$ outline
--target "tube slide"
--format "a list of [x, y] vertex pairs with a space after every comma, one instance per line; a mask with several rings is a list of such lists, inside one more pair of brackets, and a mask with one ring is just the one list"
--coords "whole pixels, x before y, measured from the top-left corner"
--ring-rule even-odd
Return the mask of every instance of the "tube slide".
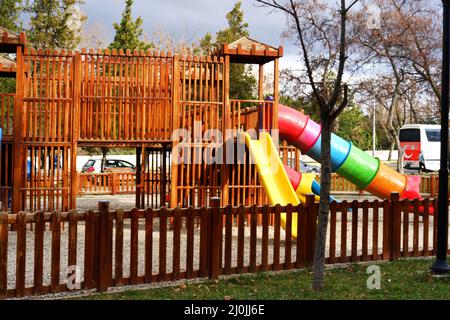
[[[420, 177], [416, 176], [406, 176], [399, 173], [383, 163], [377, 158], [372, 157], [351, 143], [332, 133], [331, 140], [331, 163], [332, 171], [336, 172], [357, 186], [362, 190], [365, 190], [378, 197], [388, 199], [390, 198], [391, 193], [396, 192], [400, 194], [400, 198], [417, 199], [422, 199], [419, 193], [419, 185]], [[289, 107], [279, 104], [278, 107], [279, 114], [278, 115], [279, 120], [278, 124], [280, 137], [300, 149], [302, 153], [307, 155], [317, 161], [320, 161], [321, 155], [321, 126], [315, 122], [308, 116]]]

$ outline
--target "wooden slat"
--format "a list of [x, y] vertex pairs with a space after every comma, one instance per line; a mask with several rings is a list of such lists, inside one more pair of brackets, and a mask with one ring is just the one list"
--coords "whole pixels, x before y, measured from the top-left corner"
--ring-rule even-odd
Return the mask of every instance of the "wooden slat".
[[351, 247], [351, 255], [352, 261], [358, 261], [358, 217], [358, 202], [359, 201], [356, 200], [352, 201], [352, 231], [351, 242], [352, 240]]
[[250, 270], [251, 272], [255, 272], [256, 268], [256, 264], [257, 242], [257, 206], [253, 205], [250, 209], [251, 222], [250, 229]]
[[291, 262], [291, 258], [292, 234], [292, 218], [293, 208], [291, 204], [290, 204], [286, 206], [286, 227], [285, 232], [286, 230], [285, 237], [285, 265], [286, 269], [288, 269], [292, 268]]
[[118, 209], [116, 213], [115, 226], [116, 233], [115, 234], [115, 265], [114, 272], [115, 286], [119, 286], [123, 284], [123, 232], [124, 220], [123, 216], [124, 214], [122, 209]]
[[372, 247], [372, 254], [373, 260], [378, 260], [379, 258], [378, 252], [379, 226], [378, 228], [379, 220], [379, 209], [380, 205], [378, 200], [373, 201], [373, 220]]
[[281, 217], [281, 207], [282, 206], [279, 205], [275, 206], [274, 215], [274, 234], [273, 255], [273, 270], [279, 270], [280, 268], [280, 239]]
[[145, 282], [149, 284], [152, 280], [153, 268], [153, 208], [147, 208], [145, 215]]
[[17, 240], [16, 263], [16, 297], [23, 297], [25, 290], [25, 282], [26, 250], [26, 231], [25, 212], [19, 212], [17, 219]]
[[416, 199], [413, 202], [414, 207], [413, 234], [413, 256], [418, 258], [419, 254], [419, 201], [420, 200]]
[[330, 236], [329, 253], [329, 257], [330, 263], [335, 263], [336, 261], [336, 221], [337, 203], [334, 201], [330, 203]]
[[181, 249], [180, 245], [181, 221], [181, 213], [179, 208], [176, 208], [174, 212], [173, 227], [173, 246], [172, 250], [173, 256], [172, 263], [173, 261], [172, 272], [172, 281], [175, 281], [179, 279], [180, 267], [180, 254]]
[[54, 212], [52, 215], [52, 219], [51, 228], [52, 232], [51, 251], [51, 291], [54, 293], [59, 292], [60, 288], [59, 283], [60, 285], [60, 260], [61, 228], [61, 216], [60, 212]]
[[368, 244], [369, 222], [368, 224], [369, 216], [368, 212], [369, 210], [369, 204], [368, 200], [364, 200], [363, 203], [363, 216], [362, 223], [363, 221], [362, 230], [362, 259], [363, 261], [367, 261], [369, 260], [368, 253]]
[[89, 289], [94, 288], [95, 284], [94, 283], [94, 220], [93, 213], [90, 209], [90, 211], [86, 212], [85, 221], [85, 251], [84, 258], [84, 289]]
[[160, 211], [160, 228], [159, 251], [159, 277], [160, 281], [166, 281], [167, 273], [166, 268], [167, 260], [166, 262], [167, 248], [167, 209], [163, 207]]
[[224, 270], [224, 274], [230, 274], [231, 270], [232, 256], [232, 223], [233, 217], [232, 206], [230, 205], [224, 208], [225, 222], [225, 249]]
[[193, 277], [194, 261], [194, 210], [191, 206], [187, 211], [186, 224], [187, 232], [186, 239], [187, 243], [186, 262], [186, 276], [189, 280]]
[[405, 257], [409, 256], [409, 218], [410, 202], [408, 199], [404, 199], [406, 200], [403, 200], [403, 209], [402, 207], [403, 213], [403, 230], [402, 235], [403, 241], [402, 246], [403, 244], [403, 249], [402, 256]]
[[429, 198], [425, 198], [423, 202], [424, 211], [423, 216], [423, 248], [422, 255], [424, 256], [428, 256], [430, 255], [429, 244], [429, 215], [430, 209], [429, 211], [430, 206], [430, 202]]
[[348, 202], [344, 200], [341, 204], [341, 238], [340, 259], [340, 263], [344, 263], [347, 262], [347, 222], [348, 206]]
[[43, 268], [44, 246], [44, 235], [45, 225], [44, 216], [44, 212], [40, 211], [35, 214], [35, 229], [34, 258], [34, 294], [38, 295], [42, 293], [43, 281]]
[[269, 230], [269, 221], [270, 209], [268, 205], [263, 206], [262, 217], [262, 240], [261, 244], [262, 256], [261, 267], [262, 271], [264, 271], [268, 270], [268, 252]]
[[[69, 220], [68, 243], [68, 266], [77, 266], [77, 241], [78, 237], [77, 236], [78, 218], [78, 214], [76, 210], [73, 210], [69, 212], [68, 220]], [[72, 276], [69, 273], [68, 276]], [[80, 279], [76, 279], [77, 281]]]
[[130, 236], [130, 272], [131, 284], [137, 284], [138, 270], [138, 244], [139, 222], [139, 212], [137, 209], [133, 209], [131, 213]]
[[237, 268], [239, 273], [241, 273], [244, 267], [244, 252], [245, 246], [244, 248], [245, 238], [245, 215], [246, 211], [244, 206], [240, 205], [238, 208], [238, 235], [237, 256]]

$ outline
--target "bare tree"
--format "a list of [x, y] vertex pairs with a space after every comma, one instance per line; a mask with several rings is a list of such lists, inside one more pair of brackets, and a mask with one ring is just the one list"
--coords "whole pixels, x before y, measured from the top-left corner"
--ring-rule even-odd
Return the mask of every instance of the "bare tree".
[[[285, 13], [288, 18], [287, 36], [298, 46], [304, 64], [303, 73], [308, 82], [309, 87], [320, 108], [320, 116], [322, 128], [321, 188], [318, 225], [313, 270], [313, 290], [320, 290], [323, 286], [325, 245], [329, 214], [329, 201], [331, 174], [331, 159], [330, 152], [331, 130], [332, 124], [348, 103], [348, 85], [343, 83], [343, 79], [347, 61], [349, 46], [353, 43], [348, 33], [348, 25], [349, 11], [359, 0], [348, 1], [344, 0], [338, 1], [335, 9], [330, 1], [314, 0], [297, 1], [265, 0], [256, 0], [262, 5]], [[330, 73], [334, 73], [336, 77], [329, 77]]]

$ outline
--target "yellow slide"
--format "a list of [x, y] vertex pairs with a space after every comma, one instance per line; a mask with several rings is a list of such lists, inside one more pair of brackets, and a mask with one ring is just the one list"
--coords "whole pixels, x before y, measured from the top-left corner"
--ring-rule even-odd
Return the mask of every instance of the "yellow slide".
[[[301, 202], [300, 201], [290, 181], [282, 163], [277, 150], [269, 133], [262, 132], [261, 131], [259, 140], [252, 140], [248, 133], [243, 133], [245, 136], [245, 141], [264, 187], [271, 205], [279, 204], [283, 206], [288, 204], [297, 205]], [[292, 218], [292, 236], [295, 240], [297, 237], [297, 215], [295, 214]], [[286, 213], [281, 213], [281, 225], [285, 230], [286, 226]]]

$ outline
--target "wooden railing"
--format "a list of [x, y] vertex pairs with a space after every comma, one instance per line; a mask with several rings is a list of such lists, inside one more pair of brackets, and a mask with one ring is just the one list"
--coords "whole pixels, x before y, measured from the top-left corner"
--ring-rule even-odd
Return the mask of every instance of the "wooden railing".
[[113, 195], [118, 194], [132, 194], [136, 192], [136, 174], [133, 172], [112, 172], [108, 173], [78, 173], [78, 194], [109, 194]]
[[231, 128], [236, 129], [241, 129], [245, 131], [249, 129], [253, 129], [257, 131], [262, 128], [270, 130], [272, 127], [272, 122], [273, 101], [259, 100], [235, 100], [233, 98], [230, 102]]
[[[82, 195], [85, 194], [133, 194], [136, 190], [136, 178], [134, 172], [117, 172], [113, 173], [78, 173], [78, 194]], [[331, 193], [354, 194], [362, 194], [363, 192], [354, 184], [337, 174], [333, 173], [331, 177]], [[420, 193], [426, 196], [434, 197], [438, 195], [439, 177], [435, 174], [430, 175], [421, 175]], [[286, 161], [286, 163], [295, 162], [293, 161], [299, 157], [294, 153], [295, 149], [281, 147], [280, 152]], [[143, 188], [153, 188], [156, 190], [158, 186], [151, 185], [150, 187], [143, 183]], [[316, 180], [320, 182], [320, 175], [317, 175]], [[157, 183], [156, 179], [151, 179], [152, 183]]]
[[[314, 254], [318, 204], [314, 202], [314, 196], [309, 195], [306, 205], [233, 207], [219, 207], [219, 198], [211, 199], [212, 207], [176, 209], [117, 210], [109, 211], [107, 202], [99, 202], [99, 211], [52, 213], [39, 212], [31, 214], [21, 212], [17, 215], [0, 213], [0, 297], [19, 297], [85, 289], [97, 289], [104, 292], [108, 287], [207, 277], [215, 279], [222, 274], [236, 274], [252, 272], [286, 270], [311, 265]], [[434, 255], [436, 251], [436, 218], [430, 212], [437, 212], [437, 199], [418, 200], [411, 202], [398, 200], [399, 194], [391, 194], [392, 201], [373, 201], [332, 203], [330, 210], [330, 227], [327, 234], [326, 263], [390, 260], [412, 256], [416, 257]], [[292, 229], [298, 234], [297, 240], [292, 237]], [[285, 220], [286, 229], [281, 227], [282, 216]]]

